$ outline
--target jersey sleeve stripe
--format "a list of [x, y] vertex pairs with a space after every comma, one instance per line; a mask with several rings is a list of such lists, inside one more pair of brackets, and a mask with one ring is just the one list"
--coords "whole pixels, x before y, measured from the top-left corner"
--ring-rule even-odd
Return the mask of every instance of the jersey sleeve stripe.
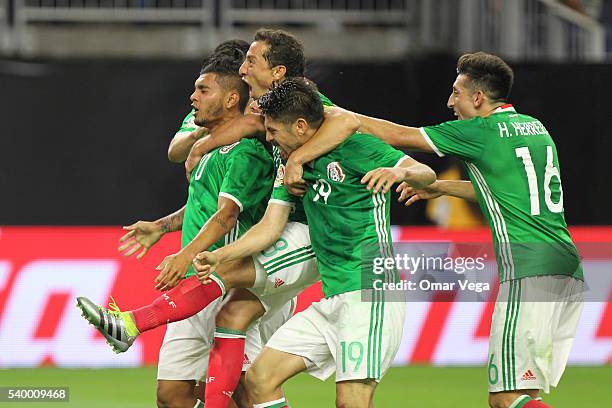
[[287, 201], [285, 201], [278, 199], [270, 199], [269, 202], [269, 204], [276, 204], [290, 207], [295, 208], [295, 204]]
[[235, 202], [239, 207], [241, 213], [243, 210], [243, 206], [242, 204], [237, 198], [230, 194], [225, 192], [221, 192], [220, 191], [219, 196], [227, 198]]
[[443, 157], [445, 156], [437, 147], [428, 135], [423, 127], [422, 127], [420, 128], [419, 129], [420, 133], [422, 134], [424, 138], [438, 156]]
[[482, 193], [491, 218], [493, 222], [499, 246], [500, 257], [504, 268], [504, 272], [500, 274], [500, 282], [514, 278], [514, 267], [509, 240], [503, 215], [488, 186], [484, 178], [477, 167], [472, 163], [465, 163], [471, 171]]
[[394, 169], [396, 167], [399, 167], [403, 161], [409, 158], [411, 156], [405, 155], [403, 157], [398, 160], [398, 162], [394, 165]]

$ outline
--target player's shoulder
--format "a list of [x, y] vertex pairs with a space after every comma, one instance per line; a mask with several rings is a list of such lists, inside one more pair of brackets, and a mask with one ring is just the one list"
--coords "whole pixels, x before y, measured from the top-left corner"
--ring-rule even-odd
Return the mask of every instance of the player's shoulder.
[[260, 157], [264, 160], [272, 161], [271, 153], [267, 150], [264, 144], [257, 138], [242, 138], [241, 140], [232, 144], [221, 147], [218, 151], [220, 155], [224, 155], [233, 156], [238, 155], [242, 156], [247, 155]]

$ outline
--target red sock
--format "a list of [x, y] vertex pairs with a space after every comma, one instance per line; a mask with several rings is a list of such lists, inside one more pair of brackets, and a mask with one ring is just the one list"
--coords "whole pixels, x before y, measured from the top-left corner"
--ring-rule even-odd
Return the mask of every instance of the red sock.
[[214, 343], [209, 356], [209, 362], [205, 392], [205, 403], [206, 408], [226, 408], [239, 381], [241, 375], [244, 358], [245, 338], [245, 333], [218, 328], [215, 334]]
[[552, 407], [539, 401], [535, 400], [531, 400], [524, 405], [523, 408], [552, 408]]
[[204, 285], [200, 283], [195, 275], [181, 281], [176, 287], [166, 292], [161, 296], [154, 300], [151, 304], [133, 311], [132, 312], [136, 326], [140, 333], [157, 327], [164, 324], [185, 319], [194, 315], [203, 309], [213, 301], [222, 295], [222, 290], [219, 284], [213, 280], [210, 284]]

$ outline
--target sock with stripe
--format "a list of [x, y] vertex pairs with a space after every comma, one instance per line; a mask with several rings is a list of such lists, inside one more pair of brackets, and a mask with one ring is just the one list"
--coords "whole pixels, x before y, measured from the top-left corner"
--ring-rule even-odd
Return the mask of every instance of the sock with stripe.
[[200, 283], [195, 275], [182, 280], [175, 288], [166, 292], [148, 305], [131, 312], [133, 317], [134, 323], [138, 333], [135, 334], [127, 333], [132, 336], [168, 323], [182, 320], [194, 315], [203, 309], [216, 299], [220, 297], [224, 294], [225, 290], [222, 279], [215, 275], [210, 284], [204, 285]]
[[285, 398], [284, 397], [276, 400], [258, 404], [254, 404], [252, 408], [288, 408], [288, 405]]
[[239, 331], [226, 329], [218, 327], [215, 332], [214, 343], [209, 356], [209, 363], [207, 375], [205, 394], [206, 408], [226, 408], [231, 397], [238, 384], [241, 375], [244, 358], [245, 340], [246, 334]]
[[538, 400], [533, 399], [528, 395], [522, 395], [515, 400], [510, 406], [509, 408], [551, 408], [550, 406], [545, 404]]

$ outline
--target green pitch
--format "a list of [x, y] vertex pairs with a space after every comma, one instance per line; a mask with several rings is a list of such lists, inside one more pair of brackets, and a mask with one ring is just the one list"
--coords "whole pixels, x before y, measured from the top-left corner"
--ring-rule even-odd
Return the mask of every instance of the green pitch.
[[[70, 386], [70, 403], [0, 403], [0, 408], [53, 407], [106, 408], [110, 407], [133, 408], [155, 407], [155, 367], [133, 369], [112, 369], [98, 370], [49, 368], [0, 370], [0, 386]], [[379, 387], [375, 401], [376, 408], [394, 407], [411, 407], [444, 408], [453, 407], [486, 408], [486, 368], [473, 367], [467, 368], [442, 368], [426, 366], [411, 366], [391, 369]], [[558, 389], [545, 397], [545, 401], [555, 408], [599, 408], [603, 406], [612, 406], [612, 394], [609, 389], [612, 382], [612, 367], [569, 367]], [[305, 375], [300, 375], [290, 381], [285, 390], [292, 408], [334, 407], [334, 385], [332, 381], [324, 383]]]

